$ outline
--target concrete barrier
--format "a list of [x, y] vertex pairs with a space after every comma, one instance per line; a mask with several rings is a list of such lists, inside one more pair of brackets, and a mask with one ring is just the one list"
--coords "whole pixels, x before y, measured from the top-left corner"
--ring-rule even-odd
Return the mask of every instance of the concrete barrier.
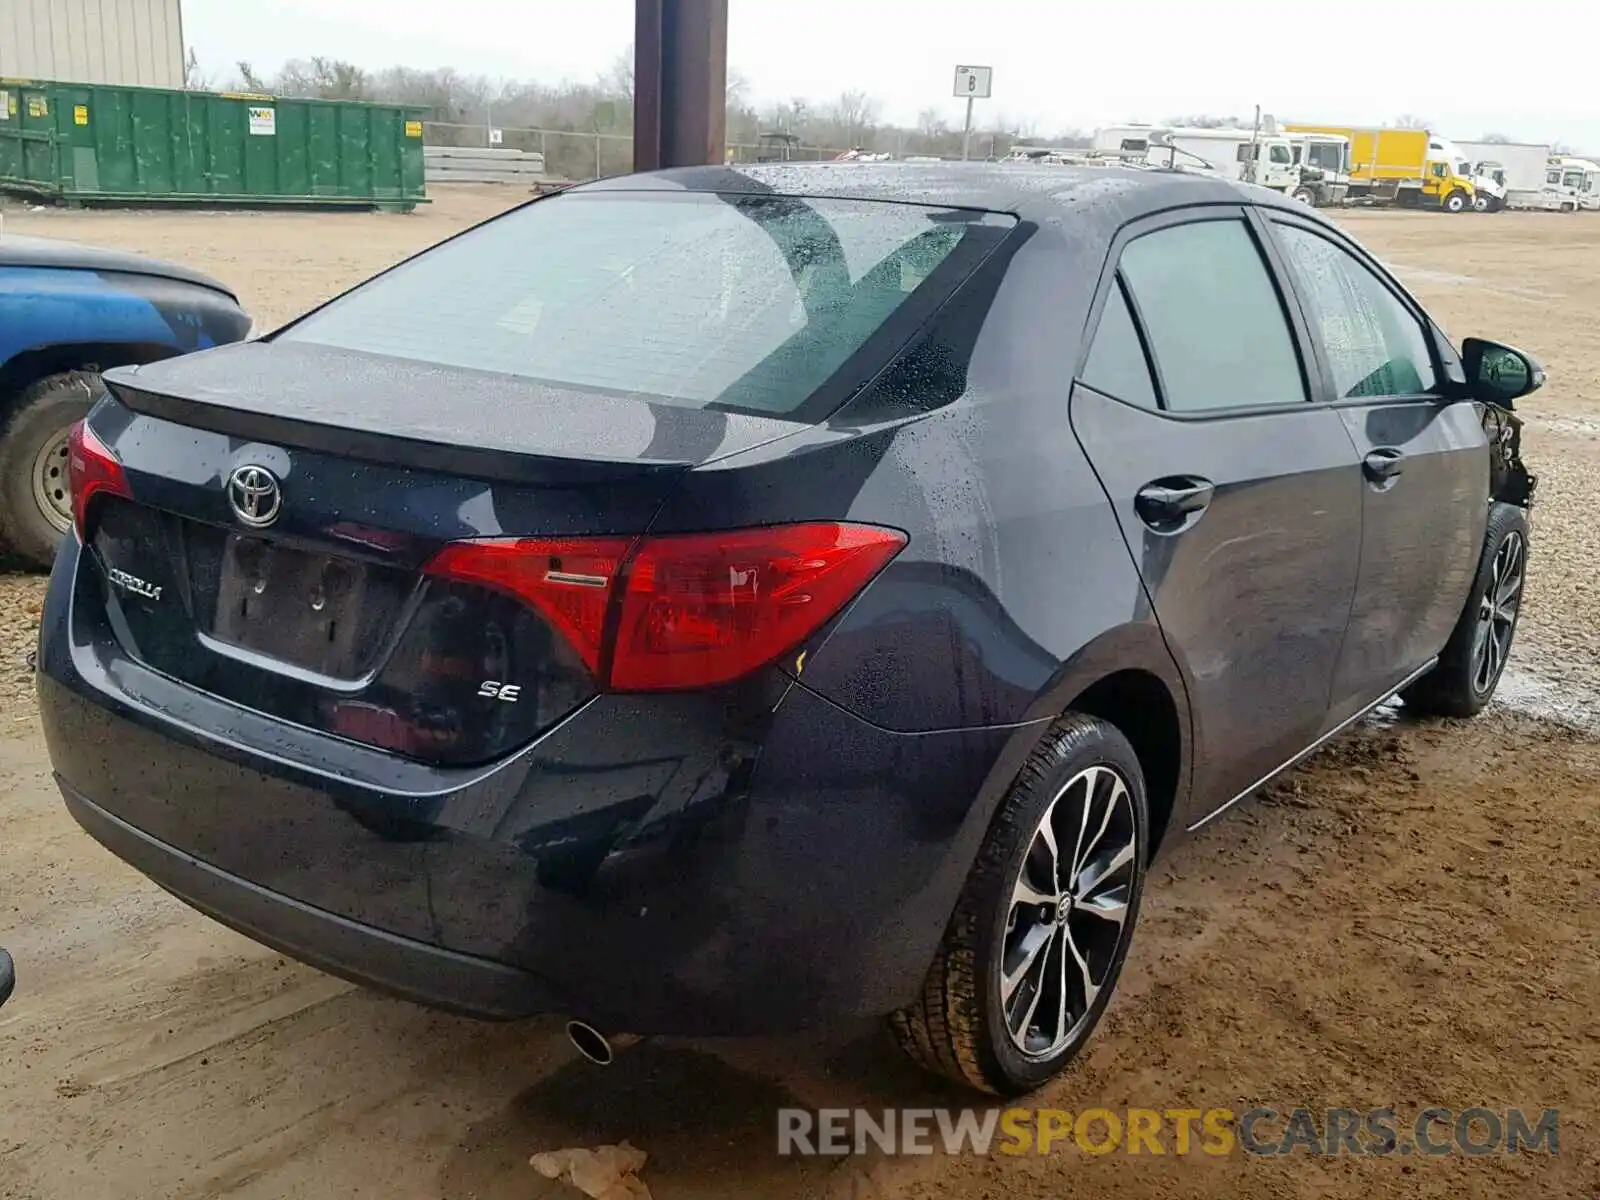
[[545, 157], [538, 152], [492, 147], [468, 147], [424, 146], [425, 177], [427, 184], [446, 183], [505, 183], [531, 186], [553, 182], [545, 175]]

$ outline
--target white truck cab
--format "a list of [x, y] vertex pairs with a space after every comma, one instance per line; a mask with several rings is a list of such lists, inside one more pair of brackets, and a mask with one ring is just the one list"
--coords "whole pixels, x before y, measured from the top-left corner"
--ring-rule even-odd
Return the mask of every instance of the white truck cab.
[[1290, 193], [1304, 202], [1316, 205], [1340, 205], [1346, 200], [1350, 186], [1351, 155], [1350, 140], [1340, 135], [1319, 133], [1293, 132], [1285, 135], [1290, 142], [1295, 164], [1301, 168], [1300, 185]]

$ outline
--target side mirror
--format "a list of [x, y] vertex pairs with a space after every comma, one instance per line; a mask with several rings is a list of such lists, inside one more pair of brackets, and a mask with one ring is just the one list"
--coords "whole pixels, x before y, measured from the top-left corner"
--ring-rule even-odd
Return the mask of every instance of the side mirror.
[[1542, 366], [1530, 356], [1512, 347], [1478, 338], [1466, 338], [1462, 347], [1462, 359], [1468, 392], [1475, 399], [1506, 407], [1516, 400], [1533, 392], [1545, 383], [1546, 374]]

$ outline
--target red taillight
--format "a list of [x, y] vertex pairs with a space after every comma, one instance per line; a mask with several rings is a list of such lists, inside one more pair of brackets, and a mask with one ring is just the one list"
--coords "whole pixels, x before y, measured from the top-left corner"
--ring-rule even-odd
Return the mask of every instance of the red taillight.
[[122, 466], [113, 454], [86, 425], [81, 419], [72, 429], [68, 442], [68, 463], [74, 522], [80, 538], [86, 536], [86, 515], [90, 500], [100, 492], [126, 497], [132, 495]]
[[427, 573], [511, 592], [538, 610], [570, 642], [603, 686], [613, 691], [654, 691], [705, 687], [737, 679], [792, 649], [836, 614], [906, 545], [906, 535], [896, 530], [836, 523], [812, 523], [700, 534], [641, 538], [519, 539], [452, 543], [429, 562]]
[[821, 523], [645, 539], [629, 561], [609, 679], [615, 690], [654, 690], [703, 686], [731, 681], [780, 657], [836, 615], [903, 547], [907, 538], [898, 531], [866, 526]]
[[426, 566], [427, 573], [511, 593], [534, 608], [571, 644], [591, 673], [599, 675], [604, 629], [612, 587], [633, 540], [625, 538], [593, 539], [514, 539], [458, 542], [445, 546]]

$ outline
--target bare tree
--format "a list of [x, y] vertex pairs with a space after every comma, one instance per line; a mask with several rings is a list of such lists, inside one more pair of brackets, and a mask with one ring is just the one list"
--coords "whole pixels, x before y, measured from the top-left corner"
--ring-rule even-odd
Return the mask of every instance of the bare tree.
[[635, 47], [630, 43], [622, 54], [615, 59], [611, 67], [601, 81], [602, 89], [631, 104], [635, 94]]
[[313, 55], [309, 60], [296, 59], [286, 62], [277, 77], [275, 91], [280, 95], [300, 97], [347, 100], [368, 99], [370, 80], [366, 71], [349, 62]]
[[1414, 114], [1403, 114], [1396, 119], [1394, 124], [1396, 128], [1410, 130], [1426, 130], [1430, 128], [1431, 122], [1425, 118]]
[[730, 69], [727, 74], [726, 85], [726, 103], [732, 109], [743, 109], [747, 107], [752, 90], [751, 82], [746, 75], [736, 69]]
[[196, 51], [191, 45], [187, 52], [185, 62], [185, 77], [184, 86], [185, 90], [205, 91], [213, 90], [213, 83], [201, 69]]
[[[506, 147], [544, 152], [551, 174], [584, 179], [600, 169], [608, 173], [627, 169], [635, 85], [631, 47], [590, 83], [525, 80], [496, 81], [446, 68], [423, 70], [398, 66], [370, 71], [346, 61], [322, 56], [297, 57], [269, 76], [246, 61], [238, 61], [224, 86], [231, 90], [294, 97], [363, 100], [418, 107], [428, 114], [425, 136], [431, 145], [481, 145], [487, 123], [503, 130]], [[892, 152], [954, 156], [960, 154], [961, 130], [952, 131], [936, 107], [921, 112], [913, 128], [883, 124], [879, 100], [863, 90], [850, 90], [821, 106], [803, 95], [757, 108], [748, 78], [730, 69], [727, 82], [727, 132], [730, 145], [756, 147], [764, 133], [785, 135], [785, 153], [804, 158], [827, 157], [853, 147]], [[974, 138], [976, 154], [1004, 154], [1023, 133], [1002, 120]], [[189, 55], [191, 86], [206, 83]], [[1076, 133], [1056, 139], [1060, 145], [1085, 144]]]
[[831, 116], [843, 138], [845, 145], [851, 147], [862, 144], [867, 140], [866, 136], [876, 122], [878, 107], [877, 101], [858, 89], [843, 92], [834, 104]]
[[1483, 133], [1480, 140], [1486, 143], [1505, 144], [1511, 143], [1514, 140], [1509, 136], [1505, 134], [1496, 132]]
[[258, 93], [267, 93], [268, 85], [255, 71], [248, 61], [240, 60], [236, 65], [241, 85], [239, 90]]

